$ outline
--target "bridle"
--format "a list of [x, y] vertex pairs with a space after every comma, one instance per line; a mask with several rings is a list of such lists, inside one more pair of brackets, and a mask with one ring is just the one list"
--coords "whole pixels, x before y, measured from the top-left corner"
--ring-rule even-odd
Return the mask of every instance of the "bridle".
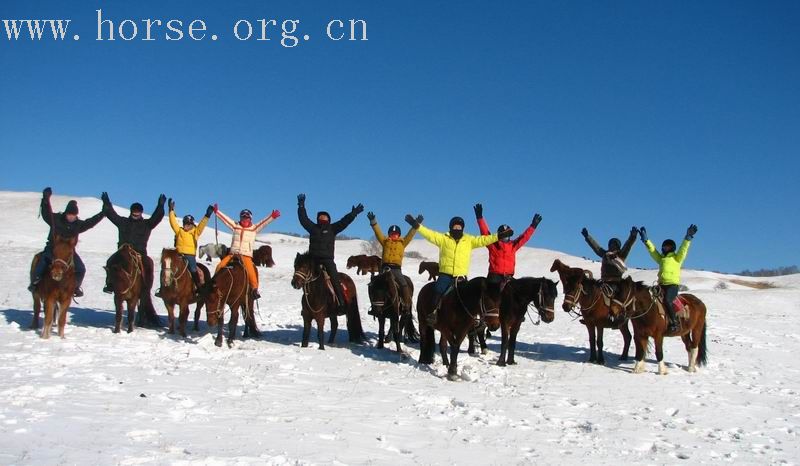
[[464, 311], [473, 321], [476, 328], [487, 318], [500, 317], [499, 307], [495, 307], [487, 309], [484, 300], [484, 296], [485, 290], [481, 290], [479, 299], [480, 313], [476, 315], [474, 315], [470, 312], [468, 307], [464, 302], [458, 287], [457, 281], [454, 285], [455, 293], [461, 307]]
[[317, 310], [313, 307], [308, 296], [311, 294], [311, 284], [320, 278], [321, 274], [316, 274], [310, 271], [295, 270], [293, 276], [299, 278], [303, 292], [303, 299], [307, 308], [311, 311], [312, 314], [317, 314], [326, 308], [326, 304], [324, 302]]
[[[218, 299], [215, 308], [212, 312], [217, 316], [220, 321], [217, 325], [222, 325], [222, 320], [224, 320], [224, 305], [230, 302], [229, 299], [230, 298], [234, 283], [234, 279], [231, 267], [225, 267], [224, 269], [228, 274], [230, 278], [230, 285], [223, 300], [222, 293], [218, 293]], [[238, 301], [249, 287], [248, 283], [245, 275], [244, 286], [233, 301], [234, 303]], [[249, 310], [247, 301], [245, 307], [245, 314], [247, 317]]]
[[[389, 280], [392, 284], [390, 286], [394, 293], [385, 293], [385, 295], [391, 295], [387, 306], [396, 308], [400, 315], [400, 305], [399, 307], [400, 299], [399, 286], [394, 278], [390, 276]], [[373, 309], [376, 307], [380, 308], [382, 313], [388, 302], [384, 301], [371, 301], [371, 305]], [[374, 283], [370, 283], [369, 286], [371, 287]], [[386, 273], [391, 274], [391, 272], [383, 272]]]
[[[164, 257], [162, 260], [162, 287], [167, 288], [174, 286], [177, 287], [179, 279], [180, 280], [188, 269], [188, 262], [181, 258], [175, 259], [171, 257]], [[174, 268], [175, 264], [179, 259], [184, 265], [183, 269], [176, 273]]]
[[119, 249], [127, 249], [132, 259], [132, 263], [130, 266], [130, 272], [125, 269], [120, 269], [126, 276], [130, 284], [127, 289], [126, 289], [119, 294], [122, 296], [127, 295], [134, 287], [137, 281], [141, 277], [143, 268], [141, 255], [130, 246], [126, 244]]

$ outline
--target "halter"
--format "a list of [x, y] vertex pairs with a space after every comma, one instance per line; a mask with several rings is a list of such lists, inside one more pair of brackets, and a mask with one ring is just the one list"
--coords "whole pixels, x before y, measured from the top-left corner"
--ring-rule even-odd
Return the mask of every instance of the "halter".
[[310, 285], [312, 283], [320, 278], [320, 273], [315, 274], [312, 272], [306, 272], [295, 270], [293, 277], [298, 277], [303, 281], [301, 281], [303, 293], [303, 298], [305, 301], [306, 306], [313, 314], [317, 314], [325, 309], [326, 305], [324, 304], [315, 310], [311, 304], [308, 296], [311, 294]]
[[[554, 312], [554, 308], [548, 308], [544, 307], [544, 282], [540, 282], [539, 290], [536, 297], [530, 301], [526, 307], [526, 312], [531, 321], [534, 325], [539, 325], [541, 321], [543, 311], [544, 312]], [[531, 303], [537, 311], [538, 320], [534, 322], [530, 315], [529, 310]], [[538, 298], [538, 305], [536, 302], [536, 298]]]
[[131, 268], [133, 272], [129, 272], [124, 269], [120, 269], [126, 276], [130, 284], [128, 288], [124, 291], [119, 294], [122, 295], [127, 295], [133, 288], [141, 274], [143, 267], [141, 261], [141, 255], [132, 248], [127, 244], [120, 247], [119, 250], [127, 247], [133, 259]]
[[[179, 258], [184, 264], [183, 269], [177, 274], [173, 272], [173, 264], [171, 263], [168, 269], [171, 273], [168, 279], [162, 278], [162, 287], [167, 288], [174, 286], [177, 287], [178, 282], [184, 275], [188, 269], [189, 263], [185, 260]], [[163, 275], [167, 271], [163, 271], [162, 274]], [[172, 261], [171, 257], [169, 261]]]
[[[227, 304], [231, 294], [234, 283], [232, 271], [232, 267], [225, 267], [225, 271], [230, 275], [230, 285], [223, 301], [222, 296], [220, 292], [217, 304], [213, 312], [217, 315], [220, 320], [217, 325], [223, 325], [224, 313], [224, 304]], [[234, 301], [238, 301], [249, 287], [249, 282], [245, 281], [245, 285], [237, 296]], [[245, 316], [248, 317], [247, 313], [249, 312], [249, 306], [245, 304]]]
[[[398, 291], [399, 286], [396, 282], [396, 280], [390, 280], [394, 284], [392, 288], [395, 290], [394, 297], [389, 300], [389, 306], [394, 306], [400, 302], [399, 289]], [[377, 306], [383, 309], [387, 303], [384, 301], [371, 301], [371, 305], [373, 308]], [[372, 286], [371, 282], [368, 286]], [[392, 273], [390, 272], [384, 272], [387, 273]], [[400, 313], [398, 309], [398, 314]]]
[[469, 310], [465, 303], [464, 303], [459, 290], [457, 281], [454, 285], [456, 295], [461, 306], [464, 311], [469, 317], [473, 319], [475, 327], [479, 326], [484, 319], [488, 317], [499, 317], [499, 307], [491, 308], [487, 310], [483, 298], [483, 290], [479, 299], [480, 313], [479, 315], [473, 315]]
[[[582, 278], [574, 295], [575, 296], [565, 295], [565, 304], [569, 304], [573, 308], [568, 312], [572, 315], [575, 315], [576, 320], [583, 312], [587, 312], [593, 310], [600, 300], [603, 295], [603, 292], [597, 293], [597, 298], [587, 307], [580, 305], [580, 299], [582, 295], [589, 296], [588, 292], [585, 291], [583, 285], [583, 278]], [[580, 306], [580, 313], [574, 310], [575, 305]]]

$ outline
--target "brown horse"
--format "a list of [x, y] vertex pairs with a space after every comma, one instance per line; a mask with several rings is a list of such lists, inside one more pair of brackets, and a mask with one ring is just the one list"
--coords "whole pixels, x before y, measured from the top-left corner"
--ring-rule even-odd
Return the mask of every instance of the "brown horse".
[[[368, 286], [368, 290], [373, 314], [378, 318], [379, 326], [379, 334], [377, 348], [383, 348], [385, 339], [385, 321], [388, 317], [390, 324], [390, 333], [396, 344], [397, 352], [402, 354], [401, 339], [402, 329], [407, 328], [408, 321], [412, 320], [411, 311], [411, 303], [402, 302], [402, 291], [393, 273], [388, 271], [372, 277]], [[413, 296], [413, 284], [408, 276], [402, 275], [410, 290], [410, 296]]]
[[268, 268], [274, 267], [275, 263], [273, 259], [271, 246], [267, 245], [262, 245], [254, 251], [252, 257], [254, 265], [259, 266], [264, 266]]
[[356, 266], [358, 275], [365, 275], [368, 273], [372, 275], [379, 272], [382, 262], [381, 257], [373, 255], [369, 256], [365, 255], [357, 255], [355, 256], [349, 256], [347, 263], [347, 270]]
[[696, 367], [707, 364], [706, 323], [706, 305], [694, 295], [685, 293], [678, 295], [685, 306], [685, 312], [678, 315], [679, 329], [676, 333], [667, 333], [667, 321], [658, 287], [651, 288], [641, 282], [635, 282], [628, 276], [620, 285], [611, 306], [611, 312], [624, 314], [633, 324], [636, 349], [634, 373], [645, 372], [645, 356], [649, 339], [653, 337], [659, 374], [663, 375], [667, 374], [666, 365], [663, 361], [663, 337], [681, 336], [688, 355], [688, 372], [696, 372]]
[[[174, 307], [178, 304], [179, 312], [179, 332], [182, 337], [186, 337], [186, 326], [189, 314], [189, 304], [197, 303], [194, 316], [194, 331], [198, 330], [198, 323], [201, 310], [204, 304], [194, 289], [194, 284], [189, 269], [189, 264], [177, 250], [169, 248], [164, 248], [161, 255], [160, 294], [168, 312], [169, 322], [169, 334], [175, 334], [175, 320]], [[210, 271], [202, 264], [197, 264], [201, 285], [210, 280]]]
[[[462, 343], [470, 330], [476, 327], [485, 319], [498, 319], [499, 326], [499, 308], [501, 297], [500, 285], [488, 282], [484, 277], [478, 277], [471, 280], [459, 282], [441, 300], [436, 323], [433, 327], [427, 324], [427, 318], [434, 308], [434, 283], [428, 283], [421, 289], [417, 301], [417, 309], [420, 328], [420, 349], [419, 364], [433, 364], [435, 347], [434, 328], [441, 333], [439, 347], [444, 365], [448, 366], [448, 380], [455, 381], [459, 378], [457, 370], [457, 357]], [[450, 347], [450, 359], [447, 354], [448, 343]]]
[[631, 334], [626, 320], [622, 319], [618, 321], [613, 320], [609, 317], [616, 315], [610, 312], [610, 300], [613, 290], [594, 279], [590, 271], [565, 265], [557, 258], [549, 271], [559, 273], [565, 295], [563, 311], [574, 314], [576, 306], [580, 308], [581, 323], [585, 325], [589, 334], [590, 353], [589, 362], [596, 363], [601, 365], [605, 364], [603, 349], [604, 344], [603, 337], [604, 328], [614, 328], [618, 326], [623, 338], [623, 350], [619, 360], [623, 361], [628, 359], [631, 340]]
[[[293, 288], [303, 290], [301, 302], [304, 325], [301, 347], [308, 347], [312, 319], [316, 323], [319, 349], [324, 351], [324, 323], [326, 317], [330, 319], [331, 329], [328, 344], [333, 344], [338, 327], [337, 301], [330, 285], [324, 277], [325, 275], [308, 253], [301, 254], [297, 253], [294, 263], [294, 272], [291, 284]], [[361, 323], [355, 285], [353, 281], [347, 274], [339, 273], [339, 278], [346, 295], [345, 313], [347, 317], [347, 325], [350, 343], [361, 343], [366, 339]]]
[[113, 333], [119, 333], [121, 329], [123, 301], [127, 306], [127, 332], [130, 333], [134, 330], [135, 312], [139, 302], [143, 285], [144, 258], [128, 244], [124, 244], [119, 250], [118, 260], [112, 265], [106, 269], [113, 290], [115, 307], [115, 325]]
[[[48, 271], [43, 277], [32, 293], [34, 315], [31, 325], [31, 329], [37, 329], [39, 325], [39, 317], [43, 301], [45, 310], [44, 321], [40, 337], [47, 340], [50, 336], [54, 318], [58, 324], [58, 334], [61, 338], [65, 337], [64, 331], [67, 313], [77, 284], [75, 276], [74, 257], [74, 252], [78, 237], [68, 238], [63, 238], [55, 236], [52, 243], [52, 258]], [[38, 253], [33, 258], [30, 271], [32, 280], [36, 265], [41, 258], [42, 253]]]
[[554, 310], [555, 300], [558, 294], [557, 289], [557, 283], [545, 278], [524, 277], [519, 279], [513, 279], [507, 283], [503, 289], [500, 307], [501, 351], [497, 366], [516, 365], [514, 357], [518, 331], [531, 303], [537, 309], [540, 320], [550, 324], [555, 318]]
[[429, 273], [429, 281], [433, 281], [437, 279], [439, 274], [439, 267], [437, 262], [421, 261], [419, 267], [419, 274], [423, 274], [425, 272]]
[[237, 257], [233, 259], [226, 267], [220, 270], [205, 284], [200, 291], [201, 298], [205, 303], [207, 311], [207, 322], [210, 327], [217, 327], [217, 336], [215, 340], [215, 345], [221, 347], [223, 342], [225, 305], [229, 307], [231, 311], [228, 327], [228, 336], [227, 341], [228, 347], [232, 347], [236, 334], [240, 310], [245, 314], [245, 327], [243, 337], [257, 337], [261, 335], [256, 325], [253, 310], [254, 301], [244, 267]]

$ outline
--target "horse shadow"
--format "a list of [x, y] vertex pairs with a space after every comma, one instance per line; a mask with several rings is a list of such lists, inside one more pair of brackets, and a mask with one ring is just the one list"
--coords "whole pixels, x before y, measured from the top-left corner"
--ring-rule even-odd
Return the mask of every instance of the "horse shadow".
[[[99, 328], [113, 328], [115, 321], [115, 312], [88, 308], [74, 307], [70, 307], [68, 311], [67, 322], [68, 326]], [[30, 329], [30, 325], [33, 319], [33, 309], [7, 309], [0, 311], [8, 324], [15, 323], [22, 329]], [[43, 322], [44, 314], [44, 310], [39, 316]], [[39, 323], [41, 328], [42, 322]]]
[[[286, 325], [276, 329], [266, 330], [260, 330], [260, 335], [259, 339], [267, 342], [274, 343], [286, 346], [299, 346], [302, 340], [303, 325]], [[309, 346], [316, 341], [309, 341]], [[311, 332], [315, 335], [316, 330], [315, 329]], [[326, 330], [326, 339], [328, 333]]]
[[[588, 363], [590, 352], [588, 347], [567, 345], [548, 343], [528, 343], [517, 341], [516, 345], [515, 356], [522, 357], [535, 361], [552, 362], [561, 362]], [[604, 350], [605, 360], [605, 367], [612, 369], [631, 372], [632, 368], [628, 366], [634, 362], [632, 357], [625, 361], [619, 359], [619, 353], [610, 352], [608, 349]], [[491, 343], [487, 340], [487, 346], [498, 353], [500, 352], [500, 343], [498, 338], [495, 344]]]

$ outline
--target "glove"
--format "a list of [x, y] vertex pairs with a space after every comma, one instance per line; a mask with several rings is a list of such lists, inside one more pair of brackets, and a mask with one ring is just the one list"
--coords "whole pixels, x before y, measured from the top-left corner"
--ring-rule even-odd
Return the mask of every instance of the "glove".
[[49, 199], [50, 198], [52, 194], [52, 191], [51, 187], [46, 187], [43, 191], [43, 197], [47, 199]]
[[483, 209], [482, 204], [479, 203], [474, 206], [474, 210], [476, 218], [476, 219], [480, 219], [483, 218]]
[[692, 240], [694, 235], [696, 234], [698, 229], [696, 225], [695, 224], [691, 224], [687, 230], [687, 233], [685, 238], [688, 240]]
[[411, 226], [414, 228], [418, 228], [419, 227], [419, 223], [412, 215], [408, 214], [405, 217], [405, 221]]
[[300, 194], [298, 194], [297, 198], [299, 207], [303, 207], [306, 199], [306, 195], [302, 193]]
[[209, 205], [206, 210], [205, 216], [209, 218], [211, 217], [211, 216], [215, 211], [215, 206], [213, 205]]
[[589, 233], [586, 227], [582, 228], [581, 233], [584, 238], [587, 238], [589, 234]]
[[424, 218], [420, 213], [415, 219], [418, 225], [417, 224], [417, 229], [421, 223], [422, 225]]
[[536, 213], [533, 218], [532, 221], [531, 226], [535, 229], [541, 221], [542, 220], [542, 216], [540, 214]]
[[630, 231], [630, 234], [634, 235], [638, 233], [638, 228], [634, 226], [633, 226]]
[[218, 213], [219, 210], [218, 205], [216, 202], [213, 206], [213, 209], [215, 213]]
[[367, 217], [371, 225], [373, 225], [376, 223], [375, 218], [376, 220], [375, 214], [371, 211], [370, 210], [367, 214]]
[[498, 238], [501, 239], [507, 238], [512, 236], [513, 234], [513, 230], [509, 228], [508, 228], [497, 234]]
[[646, 243], [648, 239], [647, 233], [645, 227], [640, 227], [639, 229], [639, 233], [641, 241]]
[[363, 212], [364, 208], [363, 204], [360, 203], [355, 206], [352, 207], [351, 212], [357, 215]]
[[271, 216], [274, 220], [275, 219], [279, 218], [281, 214], [279, 210], [274, 210], [271, 212]]
[[169, 198], [167, 203], [169, 211], [174, 211], [175, 203], [173, 199], [171, 198]]
[[166, 200], [166, 196], [163, 193], [159, 196], [158, 200], [158, 204], [163, 206]]
[[102, 202], [105, 204], [110, 204], [110, 199], [107, 192], [102, 192], [101, 197]]

